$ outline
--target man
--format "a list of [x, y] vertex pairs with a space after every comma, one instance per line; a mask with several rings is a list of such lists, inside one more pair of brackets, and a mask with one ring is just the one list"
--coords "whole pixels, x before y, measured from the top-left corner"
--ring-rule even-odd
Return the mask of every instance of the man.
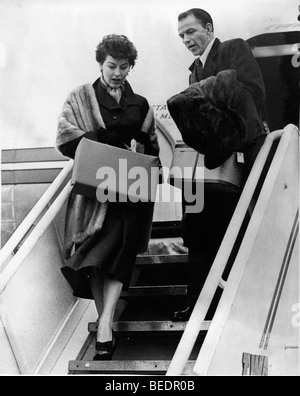
[[[247, 43], [241, 39], [235, 39], [223, 42], [214, 36], [214, 27], [212, 18], [207, 12], [201, 9], [192, 9], [178, 15], [178, 34], [187, 48], [197, 58], [190, 67], [189, 83], [192, 84], [203, 80], [225, 70], [235, 69], [238, 81], [244, 85], [244, 94], [239, 108], [247, 123], [249, 134], [246, 138], [248, 144], [244, 146], [245, 176], [249, 174], [251, 167], [267, 133], [266, 125], [265, 94], [265, 88], [261, 73], [253, 55]], [[185, 214], [183, 220], [183, 238], [185, 246], [189, 248], [189, 266], [187, 304], [184, 309], [173, 313], [172, 321], [184, 321], [188, 320], [200, 293], [223, 238], [239, 198], [239, 194], [221, 192], [214, 193], [204, 190], [205, 197], [203, 212], [196, 214]]]

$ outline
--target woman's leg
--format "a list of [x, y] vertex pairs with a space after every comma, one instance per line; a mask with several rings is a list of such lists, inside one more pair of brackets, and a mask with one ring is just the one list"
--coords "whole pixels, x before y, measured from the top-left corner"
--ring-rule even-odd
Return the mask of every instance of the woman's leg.
[[114, 316], [117, 304], [119, 300], [123, 286], [123, 283], [115, 279], [110, 278], [106, 277], [104, 278], [103, 301], [103, 308], [102, 315], [100, 316], [98, 328], [97, 341], [102, 342], [112, 341], [112, 329]]
[[103, 295], [104, 291], [104, 278], [100, 271], [99, 271], [95, 268], [92, 267], [91, 270], [90, 277], [91, 275], [90, 281], [91, 289], [95, 303], [99, 319], [101, 317], [103, 310], [104, 299]]
[[112, 328], [114, 316], [117, 304], [123, 287], [123, 283], [115, 279], [103, 276], [96, 268], [91, 271], [91, 288], [99, 317], [98, 329], [97, 334], [97, 341], [102, 342], [112, 341]]

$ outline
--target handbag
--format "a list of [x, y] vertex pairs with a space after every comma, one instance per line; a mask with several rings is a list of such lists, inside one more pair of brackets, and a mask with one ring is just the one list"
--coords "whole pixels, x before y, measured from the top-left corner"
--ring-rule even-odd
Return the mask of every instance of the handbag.
[[72, 188], [72, 192], [81, 195], [96, 199], [101, 202], [105, 201], [112, 202], [128, 203], [132, 204], [141, 203], [155, 202], [157, 186], [159, 182], [160, 170], [160, 161], [158, 157], [143, 154], [82, 138], [78, 146], [75, 155], [71, 182]]
[[242, 189], [243, 166], [243, 153], [234, 153], [220, 166], [214, 169], [207, 169], [204, 164], [204, 156], [182, 142], [178, 142], [175, 147], [174, 150], [168, 182], [172, 185], [182, 189], [185, 183], [195, 182], [204, 184], [205, 191], [226, 192], [238, 192]]

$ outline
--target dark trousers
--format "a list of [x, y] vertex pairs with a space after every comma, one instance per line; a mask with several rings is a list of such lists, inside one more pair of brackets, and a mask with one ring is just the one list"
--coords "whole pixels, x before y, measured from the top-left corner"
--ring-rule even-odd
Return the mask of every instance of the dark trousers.
[[[218, 192], [212, 192], [204, 191], [204, 208], [201, 213], [193, 214], [185, 214], [182, 220], [184, 245], [189, 248], [188, 281], [188, 286], [187, 305], [194, 305], [204, 284], [229, 224], [240, 196], [240, 193]], [[246, 136], [244, 137], [245, 143], [241, 149], [244, 154], [245, 164], [244, 164], [242, 185], [244, 185], [247, 179], [257, 155], [265, 139], [266, 135], [262, 120], [258, 114], [253, 98], [248, 90], [244, 89], [240, 96], [237, 111], [243, 118], [246, 124]], [[233, 263], [228, 262], [227, 269]], [[245, 231], [245, 225], [241, 228]], [[230, 259], [233, 260], [233, 254]]]
[[[227, 229], [239, 199], [241, 193], [217, 192], [212, 192], [204, 191], [204, 207], [203, 211], [199, 213], [185, 214], [182, 221], [182, 236], [184, 241], [184, 245], [188, 247], [189, 262], [188, 265], [188, 284], [187, 305], [194, 305], [196, 302], [207, 277], [214, 260]], [[245, 184], [256, 157], [265, 139], [266, 135], [262, 134], [255, 139], [244, 151], [245, 157], [242, 186]], [[249, 214], [247, 214], [238, 239], [242, 238], [249, 220]], [[233, 251], [230, 260], [227, 264], [227, 270], [232, 265], [234, 258], [235, 251]]]
[[185, 214], [183, 220], [183, 237], [184, 243], [188, 248], [188, 254], [189, 258], [188, 267], [188, 284], [187, 305], [193, 306], [196, 302], [210, 270], [233, 214], [239, 198], [239, 193], [229, 193], [220, 192], [216, 193], [205, 193], [204, 209], [201, 213], [195, 214]]

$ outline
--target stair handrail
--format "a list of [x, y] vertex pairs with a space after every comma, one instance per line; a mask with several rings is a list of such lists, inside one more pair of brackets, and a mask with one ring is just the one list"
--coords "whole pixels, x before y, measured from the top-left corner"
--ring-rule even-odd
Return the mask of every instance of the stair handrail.
[[220, 281], [233, 247], [236, 240], [250, 204], [265, 165], [274, 142], [282, 137], [282, 135], [288, 130], [288, 126], [283, 130], [279, 130], [268, 134], [257, 156], [251, 171], [243, 189], [242, 193], [226, 232], [208, 276], [201, 291], [196, 304], [172, 359], [166, 375], [169, 376], [177, 376], [182, 374], [186, 364], [191, 354], [208, 311]]
[[[176, 140], [171, 134], [169, 129], [163, 122], [156, 118], [155, 121], [156, 125], [158, 128], [163, 134], [169, 143], [172, 149], [173, 151], [174, 149], [177, 141]], [[174, 128], [176, 127], [175, 125]]]
[[14, 252], [14, 251], [24, 238], [36, 220], [41, 214], [57, 193], [63, 184], [70, 173], [73, 167], [73, 160], [69, 160], [68, 162], [42, 196], [34, 206], [3, 247], [0, 251], [0, 273], [10, 257]]
[[65, 203], [69, 196], [72, 189], [71, 182], [70, 180], [56, 198], [45, 214], [43, 216], [30, 234], [26, 239], [20, 248], [9, 262], [0, 275], [0, 295], [4, 291], [8, 284], [10, 280], [14, 275], [22, 264], [37, 242], [42, 236], [48, 227], [52, 222]]
[[[271, 165], [261, 190], [259, 199], [256, 205], [256, 210], [254, 214], [255, 218], [253, 218], [249, 224], [245, 238], [242, 244], [230, 277], [228, 280], [229, 287], [222, 297], [222, 305], [213, 320], [211, 326], [203, 344], [194, 366], [194, 373], [198, 375], [207, 375], [214, 354], [218, 345], [218, 342], [234, 301], [235, 297], [248, 262], [249, 257], [257, 236], [273, 191], [276, 180], [284, 162], [288, 155], [287, 150], [291, 147], [291, 143], [295, 130], [299, 133], [296, 126], [285, 127], [285, 131], [278, 146]], [[297, 210], [296, 219], [293, 217], [294, 226], [299, 220]], [[293, 236], [297, 235], [296, 230]]]

